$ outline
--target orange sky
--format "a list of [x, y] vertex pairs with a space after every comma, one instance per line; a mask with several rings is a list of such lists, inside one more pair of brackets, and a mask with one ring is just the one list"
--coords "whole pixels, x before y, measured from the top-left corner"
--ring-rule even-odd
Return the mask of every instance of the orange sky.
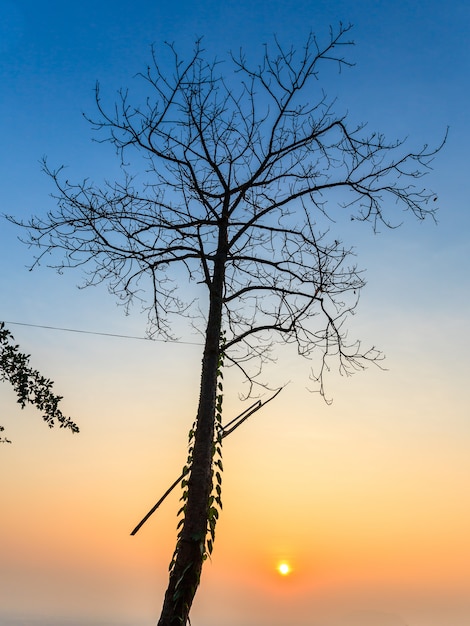
[[[455, 393], [464, 376], [456, 370], [454, 385], [442, 390], [428, 387], [428, 378], [417, 377], [413, 386], [403, 390], [406, 373], [421, 366], [430, 374], [441, 366], [424, 364], [412, 345], [392, 359], [402, 358], [402, 368], [384, 372], [371, 370], [353, 378], [334, 380], [335, 401], [330, 408], [296, 381], [286, 387], [279, 397], [224, 441], [224, 511], [217, 531], [216, 550], [203, 575], [203, 583], [194, 608], [195, 623], [216, 624], [222, 615], [226, 626], [259, 624], [286, 625], [294, 614], [301, 624], [312, 624], [309, 617], [326, 612], [332, 619], [356, 609], [396, 611], [415, 616], [412, 626], [432, 600], [460, 611], [461, 598], [469, 595], [470, 462], [468, 456], [468, 427], [463, 421], [465, 409], [455, 401], [453, 413], [444, 413], [437, 399]], [[8, 613], [28, 599], [28, 608], [37, 614], [102, 619], [109, 623], [121, 616], [123, 623], [151, 623], [158, 613], [174, 542], [178, 497], [175, 493], [135, 537], [128, 537], [131, 529], [176, 476], [184, 459], [184, 446], [195, 400], [199, 348], [61, 335], [24, 328], [15, 333], [22, 344], [33, 338], [49, 348], [48, 370], [58, 372], [56, 384], [83, 429], [77, 437], [60, 430], [49, 431], [31, 409], [6, 422], [15, 444], [1, 449], [2, 495], [1, 608]], [[12, 395], [2, 386], [2, 414], [17, 415]], [[234, 393], [226, 393], [225, 416], [230, 419], [240, 407]], [[290, 563], [293, 573], [283, 578], [275, 570], [281, 559]], [[151, 363], [163, 362], [168, 367], [152, 369]], [[126, 357], [115, 366], [121, 352]], [[96, 372], [107, 372], [105, 381]], [[225, 381], [230, 387], [231, 371]]]

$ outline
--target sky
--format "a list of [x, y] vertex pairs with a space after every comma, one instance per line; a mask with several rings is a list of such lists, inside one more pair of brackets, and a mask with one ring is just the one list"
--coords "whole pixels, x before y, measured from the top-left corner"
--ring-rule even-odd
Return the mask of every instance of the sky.
[[[340, 21], [353, 24], [352, 69], [326, 78], [325, 89], [351, 117], [396, 138], [409, 137], [410, 146], [438, 145], [449, 126], [449, 137], [425, 182], [439, 197], [438, 222], [415, 223], [408, 215], [401, 228], [375, 234], [365, 225], [345, 225], [344, 240], [356, 248], [358, 265], [366, 270], [367, 284], [349, 331], [386, 353], [386, 371], [373, 368], [347, 379], [332, 371], [327, 381], [330, 407], [312, 389], [309, 364], [283, 348], [264, 374], [275, 385], [290, 382], [281, 394], [224, 442], [224, 508], [211, 561], [206, 564], [190, 620], [194, 626], [462, 626], [470, 624], [470, 430], [468, 368], [470, 311], [468, 130], [470, 8], [465, 0], [419, 2], [279, 0], [237, 3], [139, 0], [115, 3], [0, 0], [0, 119], [2, 138], [0, 212], [23, 218], [54, 208], [51, 184], [38, 164], [45, 154], [52, 166], [66, 165], [71, 179], [112, 177], [118, 167], [111, 148], [93, 141], [93, 132], [81, 113], [93, 113], [93, 90], [97, 79], [110, 102], [119, 88], [136, 85], [135, 75], [148, 66], [151, 43], [160, 51], [165, 41], [174, 42], [183, 55], [189, 53], [196, 38], [202, 36], [208, 55], [221, 57], [242, 47], [253, 60], [274, 33], [287, 44], [303, 42], [311, 29], [323, 38]], [[128, 533], [179, 474], [186, 457], [187, 434], [194, 418], [200, 375], [201, 345], [189, 328], [177, 327], [185, 342], [167, 343], [145, 340], [146, 320], [136, 306], [127, 317], [104, 286], [78, 290], [83, 277], [77, 269], [60, 275], [43, 265], [30, 273], [32, 252], [18, 240], [18, 229], [0, 220], [0, 315], [36, 368], [55, 381], [64, 409], [80, 425], [80, 434], [48, 429], [33, 408], [21, 412], [8, 385], [0, 386], [0, 420], [13, 444], [0, 447], [0, 626], [142, 626], [156, 623], [166, 587], [168, 566], [174, 547], [179, 494], [175, 492], [134, 538]], [[232, 370], [226, 374], [224, 412], [228, 421], [246, 407], [238, 398], [243, 383]], [[46, 326], [113, 334], [121, 337], [54, 330]], [[276, 567], [283, 561], [290, 564], [291, 574], [281, 577]]]

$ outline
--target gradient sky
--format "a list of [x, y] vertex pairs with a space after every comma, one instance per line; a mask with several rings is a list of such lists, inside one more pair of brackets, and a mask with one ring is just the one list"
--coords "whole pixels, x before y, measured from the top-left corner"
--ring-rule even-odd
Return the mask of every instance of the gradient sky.
[[[331, 24], [353, 22], [356, 45], [350, 52], [355, 67], [339, 76], [328, 76], [326, 89], [351, 116], [394, 137], [410, 136], [410, 147], [438, 143], [450, 125], [449, 139], [426, 182], [439, 195], [439, 224], [406, 222], [400, 229], [374, 235], [366, 225], [348, 226], [342, 238], [357, 248], [359, 266], [367, 269], [367, 283], [350, 333], [380, 347], [387, 354], [387, 372], [371, 369], [346, 380], [332, 372], [328, 382], [331, 407], [309, 391], [309, 366], [287, 350], [279, 350], [279, 361], [265, 372], [274, 385], [292, 381], [279, 397], [225, 441], [224, 510], [212, 560], [206, 565], [192, 615], [193, 626], [367, 626], [467, 626], [470, 622], [470, 515], [469, 315], [470, 311], [468, 126], [470, 9], [466, 0], [407, 2], [402, 0], [218, 2], [139, 0], [133, 2], [0, 0], [1, 212], [23, 217], [53, 208], [50, 183], [40, 170], [39, 161], [46, 154], [52, 166], [66, 164], [72, 180], [88, 176], [97, 181], [117, 171], [111, 148], [91, 142], [92, 132], [81, 114], [93, 112], [93, 88], [98, 78], [109, 98], [148, 64], [150, 44], [173, 40], [184, 55], [201, 34], [210, 56], [243, 47], [252, 59], [274, 32], [286, 43], [301, 43], [311, 29], [323, 37]], [[181, 335], [193, 343], [173, 344], [63, 332], [12, 324], [18, 322], [144, 337], [146, 324], [137, 307], [127, 318], [104, 287], [78, 291], [81, 276], [77, 270], [59, 276], [45, 266], [28, 273], [31, 252], [17, 240], [18, 230], [0, 221], [0, 315], [37, 368], [56, 381], [55, 390], [64, 396], [63, 409], [82, 427], [79, 435], [48, 429], [33, 409], [20, 412], [10, 387], [0, 386], [0, 420], [14, 444], [0, 447], [0, 625], [143, 626], [157, 621], [174, 544], [178, 493], [173, 494], [135, 538], [128, 533], [181, 470], [186, 454], [186, 437], [196, 409], [201, 353], [198, 337], [181, 327]], [[231, 371], [226, 378], [225, 417], [229, 420], [245, 407], [238, 400], [241, 383]], [[292, 574], [282, 578], [275, 570], [281, 559], [291, 563]]]

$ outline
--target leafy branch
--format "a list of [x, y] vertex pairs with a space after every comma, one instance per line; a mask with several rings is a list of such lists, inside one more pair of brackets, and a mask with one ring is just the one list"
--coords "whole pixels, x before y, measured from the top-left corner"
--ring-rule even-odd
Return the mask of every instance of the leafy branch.
[[[44, 420], [51, 429], [58, 422], [60, 428], [69, 428], [74, 434], [79, 432], [78, 426], [68, 417], [64, 415], [58, 405], [63, 397], [52, 393], [53, 381], [45, 377], [37, 370], [30, 367], [29, 362], [30, 356], [21, 352], [18, 345], [14, 344], [14, 338], [10, 331], [5, 328], [4, 322], [0, 322], [0, 380], [11, 383], [16, 394], [18, 403], [23, 410], [27, 404], [32, 404], [41, 412]], [[6, 438], [0, 437], [0, 443], [12, 443]], [[5, 429], [0, 426], [0, 433]]]

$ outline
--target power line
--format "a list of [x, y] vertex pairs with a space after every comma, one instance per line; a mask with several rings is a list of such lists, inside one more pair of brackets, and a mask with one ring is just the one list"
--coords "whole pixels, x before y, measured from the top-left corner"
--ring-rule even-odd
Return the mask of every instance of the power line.
[[199, 346], [203, 345], [202, 343], [179, 340], [173, 340], [157, 339], [149, 337], [134, 336], [114, 333], [110, 333], [69, 328], [27, 323], [7, 321], [4, 321], [5, 324], [11, 325], [15, 325], [59, 331], [95, 335], [117, 338], [121, 338], [166, 343], [175, 343], [187, 345], [195, 345]]

